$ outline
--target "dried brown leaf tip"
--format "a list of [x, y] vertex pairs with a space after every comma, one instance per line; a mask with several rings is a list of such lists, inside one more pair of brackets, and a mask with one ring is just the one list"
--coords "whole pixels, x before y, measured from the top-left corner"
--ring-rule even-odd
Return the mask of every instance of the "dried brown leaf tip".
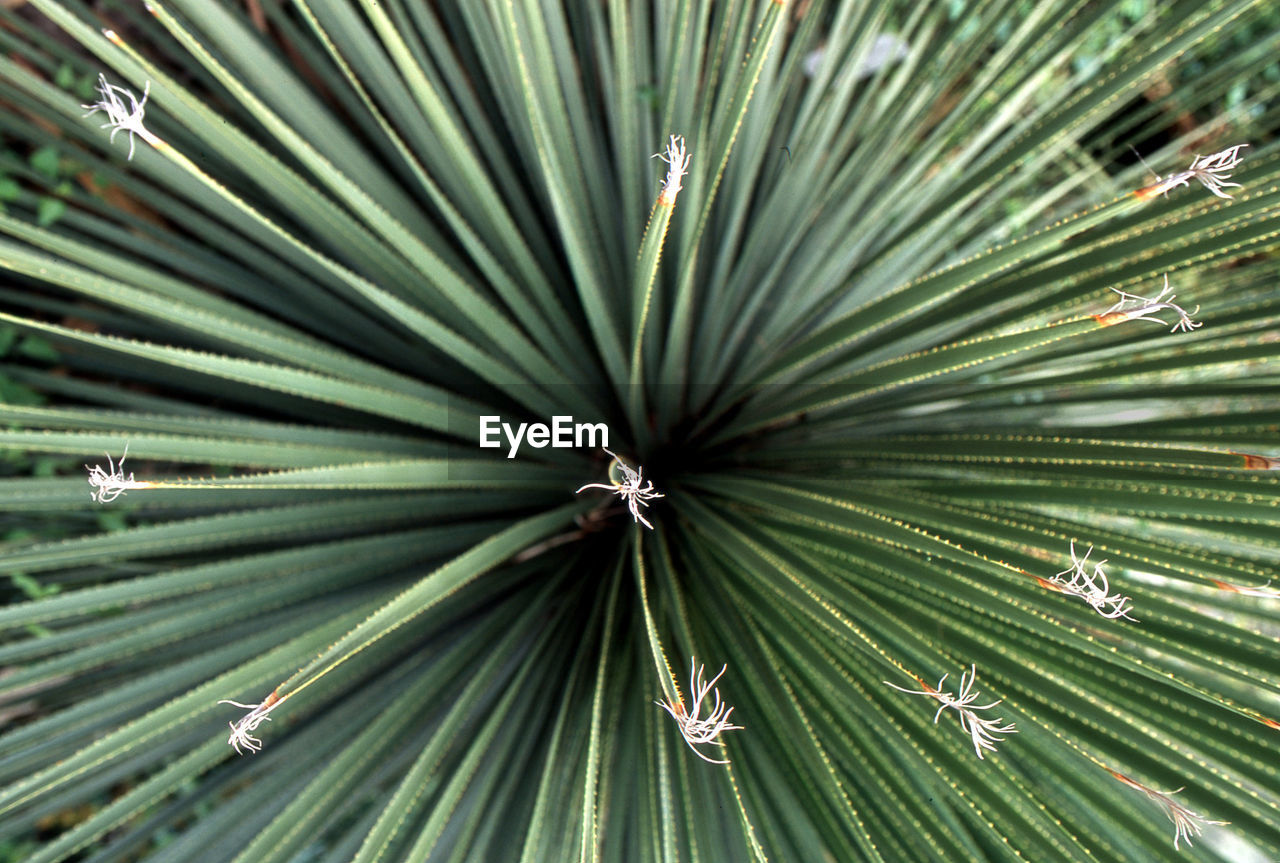
[[1247, 470], [1280, 470], [1280, 458], [1271, 457], [1253, 454], [1241, 453], [1236, 453], [1244, 459], [1244, 468]]
[[1264, 585], [1250, 587], [1219, 581], [1215, 579], [1214, 583], [1219, 589], [1244, 595], [1267, 598], [1275, 598], [1280, 597], [1280, 589], [1271, 587], [1270, 579]]
[[1052, 580], [1043, 578], [1038, 576], [1030, 576], [1043, 588], [1060, 593], [1065, 593], [1063, 586]]
[[1161, 792], [1143, 784], [1123, 774], [1108, 768], [1108, 772], [1119, 781], [1141, 792], [1162, 808], [1175, 827], [1174, 848], [1178, 849], [1180, 841], [1185, 841], [1190, 847], [1192, 835], [1200, 836], [1205, 825], [1225, 825], [1231, 822], [1212, 820], [1197, 813], [1173, 799], [1172, 795], [1181, 792], [1183, 788], [1167, 792]]

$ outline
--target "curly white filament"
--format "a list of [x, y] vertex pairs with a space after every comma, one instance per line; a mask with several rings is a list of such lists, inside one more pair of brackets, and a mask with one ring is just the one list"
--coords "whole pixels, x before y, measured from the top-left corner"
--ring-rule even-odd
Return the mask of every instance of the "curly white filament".
[[665, 496], [657, 491], [651, 482], [644, 484], [642, 477], [642, 467], [633, 470], [617, 456], [609, 450], [605, 449], [622, 472], [624, 480], [621, 484], [611, 483], [594, 483], [585, 485], [578, 489], [576, 493], [593, 488], [606, 490], [615, 493], [626, 502], [635, 522], [644, 524], [648, 529], [653, 529], [652, 524], [641, 514], [639, 506], [648, 506], [647, 501]]
[[1081, 598], [1103, 617], [1111, 619], [1121, 617], [1137, 623], [1128, 613], [1133, 608], [1131, 599], [1118, 593], [1112, 596], [1104, 569], [1106, 559], [1095, 563], [1091, 572], [1087, 568], [1088, 559], [1093, 549], [1091, 545], [1082, 558], [1077, 557], [1074, 547], [1074, 539], [1070, 543], [1071, 566], [1053, 576], [1050, 583], [1060, 592]]
[[1240, 144], [1206, 156], [1196, 156], [1187, 170], [1174, 173], [1166, 177], [1158, 177], [1156, 182], [1133, 193], [1140, 199], [1146, 200], [1169, 191], [1180, 186], [1188, 186], [1190, 180], [1194, 179], [1201, 183], [1206, 189], [1219, 198], [1229, 199], [1233, 197], [1223, 191], [1224, 187], [1240, 187], [1239, 183], [1227, 182], [1231, 173], [1242, 161], [1237, 153], [1248, 144]]
[[262, 722], [271, 720], [269, 714], [285, 700], [273, 692], [262, 702], [255, 705], [246, 704], [231, 700], [218, 700], [219, 705], [225, 703], [251, 711], [236, 722], [228, 722], [231, 732], [227, 741], [238, 753], [243, 755], [243, 751], [256, 752], [262, 748], [262, 741], [251, 734]]
[[153, 136], [143, 125], [146, 102], [149, 96], [150, 81], [146, 82], [142, 99], [138, 100], [131, 91], [123, 87], [110, 84], [103, 74], [99, 74], [97, 90], [101, 98], [95, 103], [81, 106], [90, 109], [84, 116], [88, 117], [102, 110], [106, 113], [108, 120], [101, 128], [112, 128], [109, 139], [112, 143], [117, 133], [123, 130], [129, 134], [129, 161], [134, 156], [134, 134], [140, 135], [146, 140], [150, 140]]
[[125, 476], [123, 469], [129, 445], [126, 443], [119, 465], [114, 463], [109, 453], [107, 455], [110, 472], [98, 466], [84, 465], [89, 472], [88, 482], [96, 490], [91, 493], [91, 499], [98, 503], [104, 504], [113, 501], [128, 490], [150, 488], [153, 484], [147, 481], [135, 481], [132, 472]]
[[1174, 848], [1178, 849], [1180, 841], [1186, 841], [1190, 847], [1192, 834], [1198, 837], [1202, 832], [1204, 825], [1226, 825], [1230, 822], [1209, 819], [1173, 800], [1171, 795], [1181, 792], [1183, 788], [1168, 792], [1157, 791], [1113, 770], [1107, 769], [1113, 776], [1123, 783], [1138, 790], [1161, 807], [1175, 827]]
[[[1177, 322], [1172, 325], [1171, 332], [1183, 331], [1189, 332], [1202, 326], [1201, 322], [1194, 321], [1191, 316], [1199, 312], [1199, 306], [1189, 312], [1173, 301], [1177, 295], [1171, 293], [1167, 274], [1165, 274], [1163, 288], [1155, 297], [1149, 298], [1133, 294], [1114, 288], [1110, 289], [1121, 298], [1100, 317], [1105, 318], [1115, 315], [1122, 315], [1124, 320], [1144, 320], [1164, 324], [1168, 322], [1154, 316], [1155, 311], [1172, 310], [1178, 317]], [[1131, 303], [1135, 304], [1133, 308], [1125, 308]]]
[[[703, 681], [704, 667], [696, 665], [696, 658], [691, 660], [690, 681], [690, 690], [693, 701], [692, 710], [687, 710], [683, 702], [678, 700], [674, 703], [660, 701], [654, 703], [668, 712], [676, 722], [683, 737], [693, 752], [704, 761], [715, 764], [728, 764], [727, 760], [712, 759], [697, 750], [696, 745], [709, 744], [720, 746], [725, 745], [718, 738], [722, 732], [743, 729], [730, 723], [730, 717], [734, 708], [724, 704], [714, 686], [726, 670], [727, 664], [711, 681]], [[709, 692], [713, 694], [714, 704], [705, 718], [700, 718], [703, 702]]]
[[886, 685], [905, 693], [926, 695], [938, 701], [940, 706], [935, 714], [934, 723], [937, 723], [943, 711], [949, 707], [957, 711], [962, 730], [971, 735], [976, 755], [982, 760], [983, 750], [996, 751], [995, 744], [1003, 741], [998, 735], [1018, 733], [1013, 722], [1002, 726], [1003, 718], [992, 719], [979, 716], [976, 712], [989, 709], [1001, 704], [1000, 700], [982, 705], [972, 705], [980, 694], [973, 691], [973, 685], [976, 681], [976, 666], [971, 665], [970, 671], [962, 676], [960, 688], [955, 695], [942, 691], [942, 687], [948, 675], [944, 674], [935, 688], [921, 682], [922, 690], [907, 689], [885, 681]]
[[659, 204], [673, 205], [677, 195], [682, 188], [681, 179], [686, 174], [691, 155], [686, 152], [684, 140], [682, 136], [671, 135], [666, 150], [660, 153], [654, 154], [652, 158], [659, 158], [668, 164], [668, 171], [659, 198]]
[[1232, 196], [1222, 191], [1223, 187], [1241, 187], [1239, 183], [1226, 182], [1231, 173], [1242, 161], [1237, 152], [1248, 145], [1241, 144], [1207, 156], [1197, 156], [1189, 167], [1188, 172], [1216, 197], [1231, 199]]

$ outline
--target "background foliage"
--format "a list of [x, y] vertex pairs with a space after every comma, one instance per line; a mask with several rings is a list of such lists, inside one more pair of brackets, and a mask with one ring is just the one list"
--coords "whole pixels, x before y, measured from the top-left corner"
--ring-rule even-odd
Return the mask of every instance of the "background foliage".
[[[1277, 214], [1278, 13], [1270, 2], [945, 2], [246, 0], [0, 3], [0, 503], [9, 604], [0, 610], [0, 852], [21, 860], [1037, 860], [1275, 859], [1280, 853], [1277, 478]], [[478, 415], [539, 422], [559, 413], [612, 426], [611, 447], [663, 492], [639, 527], [608, 491], [573, 492], [610, 475], [604, 453], [524, 448], [514, 461], [475, 446]], [[697, 758], [655, 699], [693, 709], [687, 667], [705, 662], [740, 726]], [[885, 686], [953, 688], [972, 664], [986, 715], [1017, 727], [980, 760], [953, 710]], [[1129, 193], [1154, 181], [1131, 147], [1165, 177], [1202, 155], [1247, 142], [1230, 201], [1193, 183], [1147, 201]], [[1073, 541], [1133, 603], [1132, 620], [1108, 619], [1053, 584]], [[1166, 275], [1200, 330], [1102, 318], [1119, 290], [1152, 297]], [[147, 98], [144, 135], [111, 134], [85, 111], [99, 73]], [[81, 463], [122, 456], [146, 483], [102, 507], [90, 501]], [[251, 757], [227, 746], [227, 724], [270, 695], [281, 700]], [[683, 135], [692, 159], [678, 195], [659, 196], [667, 136]], [[1190, 848], [1145, 786], [1213, 821]]]

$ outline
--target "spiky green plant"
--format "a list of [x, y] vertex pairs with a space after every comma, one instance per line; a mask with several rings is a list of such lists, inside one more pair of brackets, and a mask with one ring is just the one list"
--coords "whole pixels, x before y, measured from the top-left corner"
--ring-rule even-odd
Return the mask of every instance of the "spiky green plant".
[[[26, 860], [800, 861], [1273, 859], [1280, 854], [1277, 461], [1280, 204], [1274, 6], [1261, 0], [892, 2], [720, 0], [123, 0], [92, 11], [77, 0], [0, 4], [0, 121], [7, 143], [0, 245], [5, 359], [2, 447], [59, 463], [59, 474], [0, 481], [14, 602], [0, 610], [4, 736], [0, 738], [0, 835]], [[480, 449], [480, 416], [512, 422], [607, 422], [616, 462], [597, 447]], [[1162, 179], [1132, 161], [1135, 144]]]

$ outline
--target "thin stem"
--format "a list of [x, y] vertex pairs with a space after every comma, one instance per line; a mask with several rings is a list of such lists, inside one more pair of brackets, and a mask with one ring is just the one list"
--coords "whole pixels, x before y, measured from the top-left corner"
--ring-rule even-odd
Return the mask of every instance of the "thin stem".
[[633, 318], [635, 325], [631, 358], [628, 406], [633, 431], [640, 445], [647, 436], [648, 425], [644, 416], [643, 373], [642, 348], [652, 295], [662, 251], [677, 196], [682, 187], [681, 181], [687, 171], [691, 156], [686, 151], [683, 137], [671, 135], [667, 150], [654, 156], [668, 163], [668, 172], [651, 214], [640, 245], [633, 284]]

